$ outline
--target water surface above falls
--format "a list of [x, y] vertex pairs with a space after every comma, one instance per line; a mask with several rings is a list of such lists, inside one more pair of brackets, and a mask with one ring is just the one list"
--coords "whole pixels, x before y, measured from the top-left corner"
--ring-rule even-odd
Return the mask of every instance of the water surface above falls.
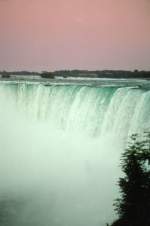
[[150, 99], [149, 82], [143, 80], [137, 81], [118, 81], [113, 80], [113, 84], [111, 81], [102, 81], [95, 84], [85, 81], [74, 83], [52, 82], [10, 81], [0, 82], [0, 162], [0, 208], [2, 212], [0, 219], [1, 224], [9, 226], [58, 226], [85, 226], [102, 226], [111, 221], [115, 218], [112, 204], [114, 199], [118, 197], [117, 181], [120, 174], [119, 161], [120, 155], [126, 142], [128, 136], [135, 132], [141, 132], [149, 129], [150, 125]]

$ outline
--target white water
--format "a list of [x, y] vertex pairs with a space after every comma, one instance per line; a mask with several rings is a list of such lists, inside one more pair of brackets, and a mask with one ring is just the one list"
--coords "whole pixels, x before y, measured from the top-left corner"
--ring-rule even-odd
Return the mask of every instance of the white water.
[[115, 199], [118, 195], [117, 181], [120, 175], [119, 158], [128, 137], [132, 132], [140, 132], [150, 128], [150, 91], [146, 91], [127, 87], [120, 88], [114, 87], [94, 87], [71, 85], [70, 86], [60, 85], [45, 86], [41, 84], [0, 84], [0, 196], [0, 200], [4, 200], [4, 204], [0, 204], [4, 210], [5, 217], [0, 217], [0, 223], [5, 226], [98, 226], [102, 226], [111, 221], [115, 218], [112, 205]]

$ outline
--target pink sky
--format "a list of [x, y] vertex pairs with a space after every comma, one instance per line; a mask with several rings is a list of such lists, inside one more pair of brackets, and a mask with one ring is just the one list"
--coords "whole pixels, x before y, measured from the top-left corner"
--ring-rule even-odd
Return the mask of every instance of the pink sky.
[[11, 70], [40, 70], [77, 69], [87, 69], [91, 70], [98, 69], [143, 69], [150, 70], [150, 0], [0, 0], [0, 70], [4, 69]]

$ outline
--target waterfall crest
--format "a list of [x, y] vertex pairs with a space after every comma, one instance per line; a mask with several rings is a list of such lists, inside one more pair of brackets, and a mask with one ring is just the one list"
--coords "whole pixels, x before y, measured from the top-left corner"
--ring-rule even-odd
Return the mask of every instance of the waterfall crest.
[[112, 133], [125, 134], [146, 129], [150, 127], [150, 107], [149, 103], [150, 99], [150, 91], [145, 91], [141, 89], [129, 87], [93, 87], [74, 85], [57, 85], [45, 86], [41, 84], [32, 84], [20, 83], [16, 84], [0, 84], [0, 102], [2, 98], [6, 102], [10, 101], [11, 105], [27, 119], [42, 121], [48, 123], [51, 128], [52, 124], [56, 128], [66, 131], [74, 131], [88, 134], [94, 136], [99, 136], [108, 132]]

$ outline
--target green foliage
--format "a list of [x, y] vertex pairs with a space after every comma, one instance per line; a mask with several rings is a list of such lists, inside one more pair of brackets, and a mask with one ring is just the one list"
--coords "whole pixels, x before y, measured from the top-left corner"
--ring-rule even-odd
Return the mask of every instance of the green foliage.
[[112, 226], [125, 226], [123, 225], [132, 226], [150, 226], [150, 133], [146, 132], [142, 139], [136, 134], [131, 136], [131, 141], [125, 151], [122, 155], [121, 162], [121, 167], [123, 172], [125, 176], [119, 179], [119, 184], [118, 182], [120, 188], [121, 198], [117, 199], [114, 206], [119, 216], [119, 220], [112, 224]]
[[2, 73], [1, 71], [2, 78], [9, 78], [10, 76], [8, 72], [4, 71]]
[[54, 74], [50, 72], [44, 71], [41, 73], [41, 77], [43, 78], [52, 79], [54, 78]]

